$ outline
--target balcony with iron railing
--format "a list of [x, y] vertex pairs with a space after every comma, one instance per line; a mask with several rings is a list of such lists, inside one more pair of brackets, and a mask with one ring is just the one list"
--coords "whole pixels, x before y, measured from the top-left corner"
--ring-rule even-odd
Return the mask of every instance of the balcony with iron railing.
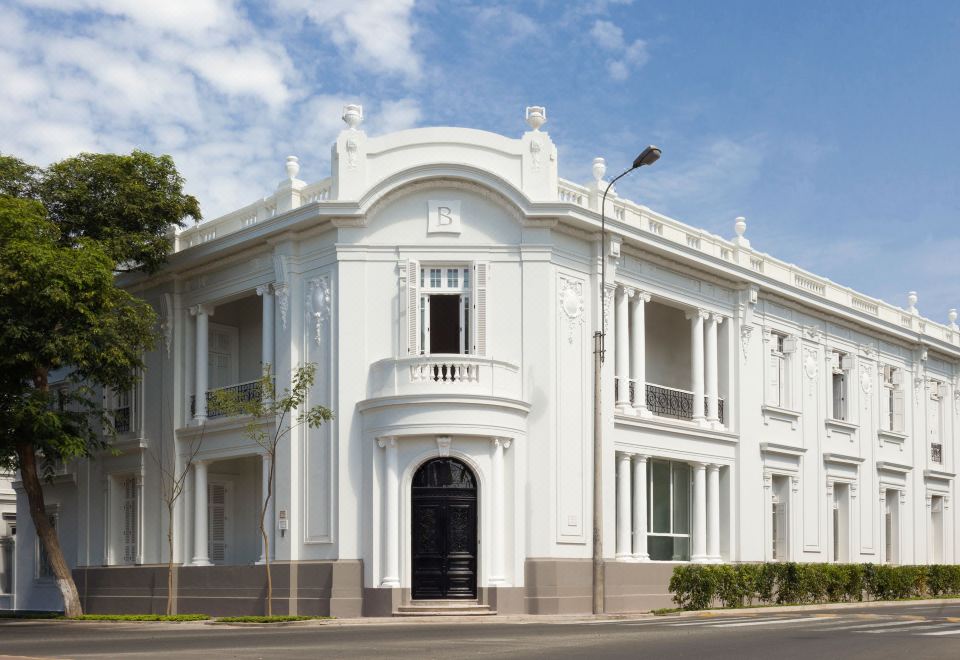
[[131, 431], [131, 408], [127, 406], [112, 410], [112, 417], [114, 430], [118, 434], [127, 433]]
[[[676, 388], [672, 388], [652, 383], [644, 383], [646, 409], [656, 416], [687, 421], [693, 421], [694, 405], [694, 396], [693, 392]], [[637, 392], [641, 384], [633, 379], [626, 379], [629, 390], [629, 401], [631, 406], [637, 406]], [[720, 423], [724, 423], [724, 398], [718, 398], [718, 415]], [[621, 384], [621, 379], [615, 379], [614, 398], [618, 401]], [[704, 415], [708, 414], [708, 399], [704, 396]]]
[[[223, 409], [216, 404], [216, 392], [230, 393], [235, 396], [238, 402], [247, 402], [262, 399], [262, 386], [260, 380], [245, 382], [206, 391], [207, 413], [207, 419], [229, 416], [229, 411]], [[196, 395], [190, 395], [190, 417], [194, 416], [196, 412]]]

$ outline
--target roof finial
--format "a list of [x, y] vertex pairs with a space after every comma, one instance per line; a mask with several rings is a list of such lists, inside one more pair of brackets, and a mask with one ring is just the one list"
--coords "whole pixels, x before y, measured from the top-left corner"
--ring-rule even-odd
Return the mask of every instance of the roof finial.
[[286, 158], [285, 168], [288, 176], [290, 180], [294, 180], [299, 172], [300, 168], [298, 157], [291, 155]]
[[957, 323], [958, 314], [957, 309], [953, 308], [948, 311], [948, 318], [950, 327], [952, 330], [956, 330], [960, 329]]
[[538, 131], [541, 126], [547, 121], [546, 116], [546, 110], [544, 106], [528, 106], [526, 109], [526, 120], [528, 124], [534, 131]]
[[348, 104], [344, 106], [342, 118], [351, 130], [355, 130], [358, 125], [363, 121], [363, 109], [361, 104]]
[[748, 248], [750, 247], [750, 241], [744, 237], [745, 232], [747, 228], [745, 217], [741, 216], [735, 219], [734, 228], [737, 237], [732, 241], [738, 246]]
[[598, 187], [606, 172], [606, 165], [604, 157], [597, 157], [593, 159], [592, 169], [592, 173], [595, 181]]
[[918, 296], [916, 291], [910, 291], [907, 296], [908, 306], [907, 311], [912, 314], [919, 314], [918, 310], [916, 306], [918, 301]]

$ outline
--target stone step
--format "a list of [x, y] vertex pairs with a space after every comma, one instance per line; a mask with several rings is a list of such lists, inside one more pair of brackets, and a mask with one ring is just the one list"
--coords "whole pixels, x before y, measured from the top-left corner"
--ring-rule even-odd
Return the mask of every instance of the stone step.
[[417, 601], [412, 604], [399, 606], [393, 616], [487, 616], [496, 614], [486, 605], [480, 605], [475, 601], [439, 600], [437, 601]]

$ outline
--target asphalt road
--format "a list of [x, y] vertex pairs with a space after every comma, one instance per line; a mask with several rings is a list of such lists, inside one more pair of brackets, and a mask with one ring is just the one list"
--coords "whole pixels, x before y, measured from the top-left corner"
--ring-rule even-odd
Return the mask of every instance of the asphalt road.
[[398, 622], [367, 624], [293, 626], [278, 628], [245, 628], [189, 624], [106, 624], [0, 620], [0, 656], [43, 658], [295, 658], [475, 658], [498, 657], [523, 658], [653, 658], [722, 660], [747, 658], [821, 660], [827, 658], [903, 659], [960, 658], [960, 605], [946, 604], [799, 612], [749, 611], [712, 616], [637, 618], [610, 620], [474, 620], [467, 622]]

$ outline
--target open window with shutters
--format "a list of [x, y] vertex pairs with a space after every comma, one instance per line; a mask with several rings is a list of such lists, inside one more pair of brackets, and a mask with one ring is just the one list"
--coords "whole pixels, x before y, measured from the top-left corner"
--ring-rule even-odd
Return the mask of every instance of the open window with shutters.
[[784, 408], [791, 408], [790, 378], [792, 357], [796, 349], [796, 339], [781, 333], [771, 332], [770, 351], [768, 365], [766, 401], [768, 405]]
[[848, 414], [848, 380], [847, 375], [852, 366], [852, 358], [847, 354], [835, 351], [831, 355], [831, 397], [832, 403], [831, 418], [840, 421], [849, 421]]
[[881, 393], [881, 412], [883, 429], [891, 432], [904, 433], [904, 405], [903, 370], [886, 364], [882, 369], [883, 385]]
[[774, 561], [790, 561], [789, 540], [789, 518], [788, 514], [790, 486], [789, 488], [789, 476], [774, 475], [772, 479], [771, 508], [771, 537], [772, 551], [771, 556]]
[[105, 563], [109, 565], [131, 565], [141, 563], [140, 551], [141, 547], [141, 496], [139, 479], [135, 473], [109, 476], [107, 496], [109, 518], [105, 531], [107, 537]]
[[930, 459], [932, 463], [940, 464], [944, 463], [943, 454], [943, 417], [942, 410], [946, 387], [944, 383], [937, 381], [929, 381], [928, 421], [927, 425], [930, 450]]
[[231, 551], [232, 547], [231, 540], [231, 488], [229, 482], [223, 481], [211, 481], [208, 485], [208, 555], [211, 562], [215, 564], [229, 564], [232, 560]]
[[482, 262], [470, 264], [423, 264], [410, 260], [407, 264], [406, 300], [407, 310], [407, 354], [414, 355], [486, 354], [487, 283], [489, 264]]

